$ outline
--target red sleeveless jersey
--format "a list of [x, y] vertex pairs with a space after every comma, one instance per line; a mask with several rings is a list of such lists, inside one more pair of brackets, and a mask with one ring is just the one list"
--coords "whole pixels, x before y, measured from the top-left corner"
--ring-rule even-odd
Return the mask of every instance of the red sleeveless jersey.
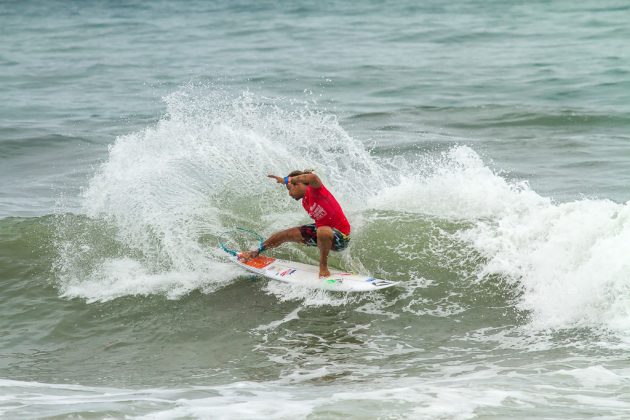
[[314, 219], [316, 227], [324, 226], [328, 226], [335, 229], [346, 235], [350, 235], [350, 225], [340, 206], [334, 196], [328, 191], [324, 185], [318, 188], [315, 188], [309, 185], [302, 200], [302, 205], [312, 219]]

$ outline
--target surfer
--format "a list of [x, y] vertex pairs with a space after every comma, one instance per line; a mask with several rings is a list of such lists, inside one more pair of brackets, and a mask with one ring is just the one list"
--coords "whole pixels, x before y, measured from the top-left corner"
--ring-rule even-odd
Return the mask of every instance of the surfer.
[[294, 171], [284, 178], [273, 175], [267, 176], [286, 186], [289, 194], [295, 200], [302, 200], [302, 205], [306, 211], [315, 223], [294, 227], [274, 233], [266, 239], [258, 250], [247, 251], [240, 254], [239, 259], [246, 261], [257, 256], [264, 250], [277, 247], [286, 242], [296, 242], [318, 247], [320, 252], [319, 277], [326, 277], [331, 276], [327, 264], [329, 251], [340, 251], [346, 248], [350, 240], [350, 225], [335, 197], [328, 191], [319, 178], [311, 169], [303, 171]]

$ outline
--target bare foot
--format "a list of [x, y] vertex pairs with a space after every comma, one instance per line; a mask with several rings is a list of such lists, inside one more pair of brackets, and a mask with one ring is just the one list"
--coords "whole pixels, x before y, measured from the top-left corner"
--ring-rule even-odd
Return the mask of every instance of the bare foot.
[[245, 251], [241, 253], [237, 256], [240, 261], [246, 262], [258, 256], [259, 254], [260, 253], [256, 250], [252, 250], [254, 251]]
[[329, 277], [330, 275], [329, 269], [320, 267], [319, 273], [319, 277], [321, 278], [325, 277]]

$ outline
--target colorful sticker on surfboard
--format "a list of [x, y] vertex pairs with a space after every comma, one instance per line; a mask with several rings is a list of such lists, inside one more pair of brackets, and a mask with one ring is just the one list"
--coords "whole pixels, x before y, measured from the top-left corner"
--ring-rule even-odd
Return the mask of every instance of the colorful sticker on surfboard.
[[243, 262], [244, 264], [254, 268], [261, 269], [265, 268], [276, 260], [277, 259], [269, 257], [263, 256], [258, 256], [256, 257], [251, 259], [245, 262]]

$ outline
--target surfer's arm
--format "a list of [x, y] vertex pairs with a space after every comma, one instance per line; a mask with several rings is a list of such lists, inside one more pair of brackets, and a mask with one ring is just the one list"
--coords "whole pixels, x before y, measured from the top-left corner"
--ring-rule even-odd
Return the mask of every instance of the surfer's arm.
[[322, 186], [322, 183], [318, 176], [314, 173], [308, 173], [306, 174], [298, 175], [290, 178], [289, 182], [294, 185], [300, 183], [307, 184], [314, 188], [318, 188]]
[[[312, 173], [305, 173], [307, 174], [298, 175], [291, 177], [286, 177], [288, 182], [295, 185], [295, 184], [302, 183], [309, 185], [314, 188], [318, 188], [322, 186], [322, 182], [316, 174]], [[273, 178], [277, 182], [281, 184], [286, 184], [285, 179], [281, 177], [273, 175], [268, 175], [269, 178]]]

